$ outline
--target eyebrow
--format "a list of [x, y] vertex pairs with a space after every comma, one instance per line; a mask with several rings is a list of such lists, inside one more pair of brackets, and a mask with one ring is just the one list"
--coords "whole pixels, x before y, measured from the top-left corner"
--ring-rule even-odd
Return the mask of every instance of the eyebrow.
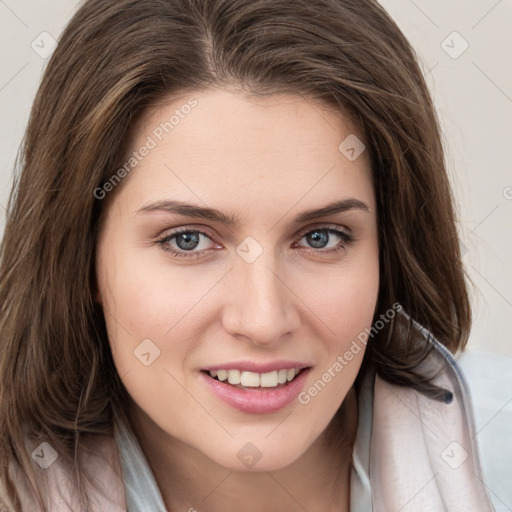
[[[213, 221], [229, 226], [235, 226], [240, 223], [240, 219], [236, 216], [231, 214], [227, 214], [215, 209], [207, 207], [202, 207], [175, 200], [160, 200], [142, 207], [136, 212], [136, 216], [140, 213], [159, 212], [170, 213]], [[317, 209], [306, 210], [295, 217], [291, 223], [298, 224], [318, 218], [344, 212], [351, 210], [357, 210], [369, 212], [369, 208], [367, 204], [355, 198], [350, 198], [334, 202]]]

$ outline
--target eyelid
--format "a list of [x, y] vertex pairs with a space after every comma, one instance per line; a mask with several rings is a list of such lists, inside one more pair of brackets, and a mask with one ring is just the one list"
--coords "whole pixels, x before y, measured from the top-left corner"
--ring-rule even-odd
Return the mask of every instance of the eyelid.
[[[164, 248], [163, 246], [172, 239], [182, 233], [194, 232], [207, 237], [214, 243], [218, 245], [214, 236], [210, 235], [212, 230], [202, 225], [196, 225], [192, 224], [175, 228], [166, 234], [166, 232], [157, 237], [156, 244], [162, 245], [162, 250], [178, 256], [187, 257], [191, 259], [203, 257], [201, 255], [214, 249], [205, 249], [198, 251], [188, 251]], [[329, 254], [347, 246], [356, 240], [351, 230], [345, 226], [334, 224], [317, 222], [317, 223], [302, 228], [293, 236], [294, 244], [298, 243], [304, 236], [311, 232], [316, 230], [333, 232], [343, 239], [341, 246], [326, 250], [311, 248], [303, 248], [307, 252]]]
[[[191, 224], [187, 225], [168, 229], [153, 238], [160, 239], [165, 238], [169, 236], [173, 236], [183, 232], [194, 232], [196, 231], [206, 235], [215, 240], [216, 236], [211, 229], [203, 225], [195, 224]], [[323, 222], [316, 222], [298, 230], [292, 237], [296, 238], [299, 236], [303, 236], [311, 231], [315, 229], [332, 229], [344, 231], [347, 235], [352, 236], [352, 230], [346, 226], [342, 225]]]
[[311, 231], [317, 229], [319, 230], [332, 229], [345, 232], [347, 235], [352, 236], [352, 231], [347, 227], [342, 225], [336, 224], [318, 222], [308, 226], [298, 231], [298, 234], [303, 234], [300, 236], [303, 236]]
[[173, 228], [169, 228], [159, 232], [159, 233], [152, 236], [153, 240], [157, 241], [171, 237], [179, 234], [185, 232], [197, 232], [204, 235], [209, 237], [210, 239], [215, 240], [216, 236], [214, 230], [203, 225], [195, 224], [188, 224]]

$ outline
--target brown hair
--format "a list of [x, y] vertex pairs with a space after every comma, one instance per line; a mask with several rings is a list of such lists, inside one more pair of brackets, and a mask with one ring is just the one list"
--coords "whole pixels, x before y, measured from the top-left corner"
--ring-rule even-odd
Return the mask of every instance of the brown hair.
[[[16, 462], [31, 484], [41, 507], [45, 510], [39, 477], [25, 446], [25, 436], [48, 440], [73, 470], [73, 478], [87, 503], [87, 496], [80, 482], [82, 471], [78, 456], [83, 438], [112, 432], [113, 411], [126, 407], [126, 395], [110, 354], [103, 313], [94, 300], [96, 239], [104, 203], [93, 196], [96, 189], [106, 182], [126, 159], [130, 134], [142, 114], [150, 107], [180, 92], [204, 90], [211, 86], [237, 87], [251, 94], [293, 93], [327, 103], [357, 120], [370, 155], [378, 210], [381, 282], [375, 319], [398, 301], [410, 315], [453, 352], [464, 347], [470, 330], [471, 316], [438, 120], [414, 51], [391, 18], [375, 0], [87, 0], [71, 20], [49, 62], [36, 97], [16, 168], [22, 170], [15, 177], [0, 254], [0, 398], [1, 480], [9, 502], [18, 503], [8, 470], [10, 460]], [[409, 334], [403, 347], [392, 322], [369, 342], [365, 357], [383, 379], [438, 396], [440, 392], [416, 369], [427, 348], [415, 349]]]

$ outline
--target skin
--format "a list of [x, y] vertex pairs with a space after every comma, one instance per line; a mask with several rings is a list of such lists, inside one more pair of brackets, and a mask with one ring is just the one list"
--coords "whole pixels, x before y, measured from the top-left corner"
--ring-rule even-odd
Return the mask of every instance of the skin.
[[[295, 510], [348, 510], [349, 505], [350, 455], [357, 427], [357, 402], [353, 385], [364, 355], [364, 348], [306, 405], [296, 401], [271, 415], [242, 413], [217, 399], [201, 380], [199, 371], [206, 366], [245, 359], [264, 362], [283, 358], [312, 364], [304, 389], [311, 387], [346, 352], [359, 333], [371, 326], [379, 288], [378, 239], [375, 200], [367, 152], [350, 162], [337, 147], [349, 134], [357, 134], [346, 117], [322, 104], [293, 95], [274, 95], [263, 98], [248, 97], [229, 89], [211, 89], [181, 96], [148, 111], [138, 125], [131, 142], [134, 150], [145, 144], [152, 131], [193, 95], [198, 104], [152, 149], [110, 196], [99, 236], [97, 256], [98, 301], [103, 305], [115, 366], [133, 402], [130, 412], [131, 423], [151, 466], [168, 510], [228, 511]], [[241, 223], [230, 227], [213, 220], [190, 217], [162, 211], [138, 211], [151, 203], [171, 199], [213, 208], [239, 217]], [[366, 203], [368, 210], [353, 209], [293, 225], [296, 214], [351, 197]], [[167, 247], [200, 257], [175, 257], [156, 242], [181, 227], [207, 232], [191, 250], [180, 236], [167, 242]], [[159, 348], [161, 354], [147, 367], [133, 353], [145, 338]], [[248, 236], [254, 238], [263, 252], [250, 264], [235, 251]], [[347, 244], [339, 235], [327, 233], [316, 245], [308, 234], [327, 225], [351, 232], [355, 240]], [[258, 448], [262, 458], [252, 467], [245, 467], [236, 455], [249, 441]], [[340, 251], [328, 254], [329, 249], [344, 245]]]

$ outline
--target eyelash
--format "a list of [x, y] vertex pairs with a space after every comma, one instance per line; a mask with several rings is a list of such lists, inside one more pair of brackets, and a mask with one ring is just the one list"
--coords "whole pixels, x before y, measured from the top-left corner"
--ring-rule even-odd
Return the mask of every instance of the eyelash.
[[[326, 232], [340, 237], [341, 241], [336, 247], [327, 250], [317, 249], [306, 249], [307, 252], [313, 254], [334, 254], [346, 249], [346, 247], [352, 244], [355, 240], [353, 235], [337, 227], [330, 225], [323, 225], [302, 232], [298, 238], [298, 242], [306, 235], [316, 231]], [[196, 259], [202, 257], [200, 252], [205, 252], [211, 250], [197, 251], [192, 250], [188, 251], [171, 249], [167, 244], [179, 235], [185, 233], [198, 233], [205, 236], [211, 240], [211, 236], [207, 233], [199, 229], [181, 228], [167, 235], [156, 241], [163, 251], [170, 253], [174, 256], [192, 259]]]

